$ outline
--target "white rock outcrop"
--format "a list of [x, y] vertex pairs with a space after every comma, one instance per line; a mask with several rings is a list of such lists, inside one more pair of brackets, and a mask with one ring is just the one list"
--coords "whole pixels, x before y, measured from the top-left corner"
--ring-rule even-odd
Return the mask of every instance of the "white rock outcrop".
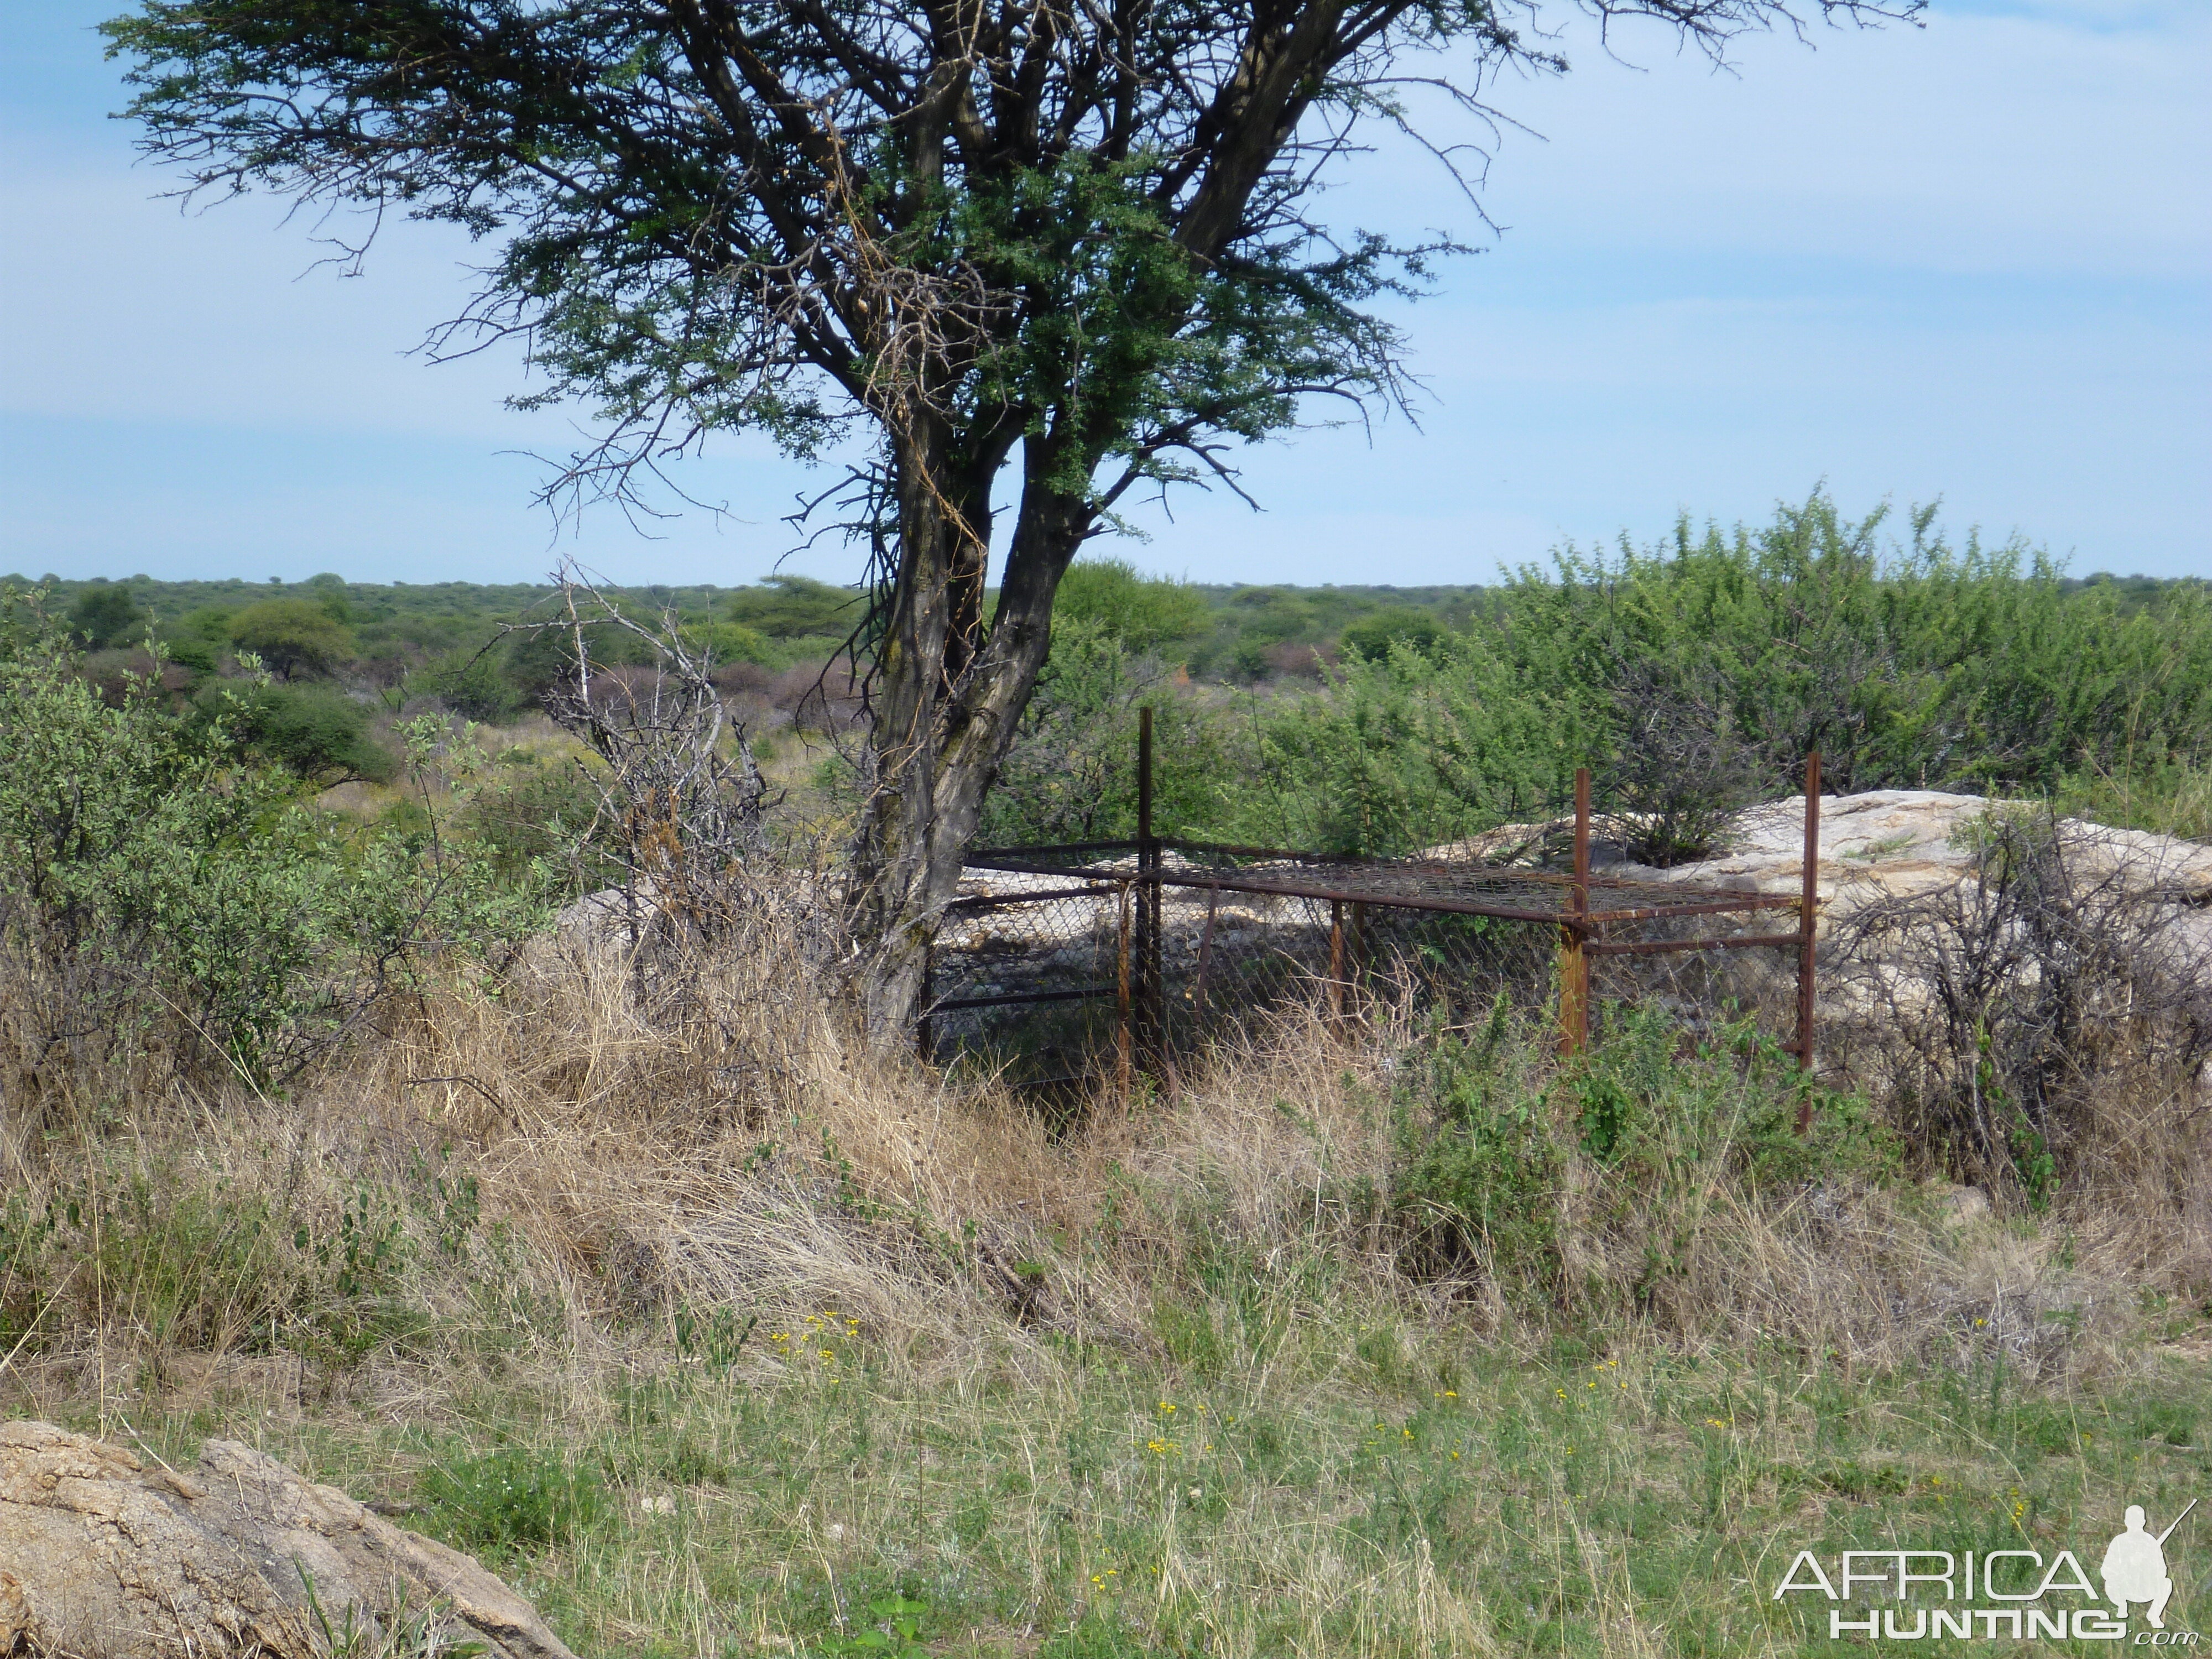
[[575, 1659], [525, 1601], [470, 1557], [386, 1522], [334, 1488], [313, 1484], [276, 1460], [237, 1443], [210, 1439], [189, 1472], [149, 1467], [132, 1451], [38, 1421], [0, 1422], [0, 1655], [69, 1656], [74, 1659], [173, 1659], [180, 1655], [263, 1659], [325, 1659], [351, 1630], [361, 1652], [393, 1651], [402, 1633], [432, 1625], [499, 1659]]

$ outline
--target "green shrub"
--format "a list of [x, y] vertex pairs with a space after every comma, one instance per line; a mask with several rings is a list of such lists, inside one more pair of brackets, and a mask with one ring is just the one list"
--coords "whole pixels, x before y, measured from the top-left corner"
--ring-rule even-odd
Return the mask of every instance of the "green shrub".
[[[1484, 1271], [1512, 1301], [1638, 1310], [1692, 1267], [1713, 1195], [1724, 1190], [1744, 1205], [1778, 1202], [1816, 1182], [1883, 1183], [1900, 1169], [1899, 1148], [1863, 1097], [1829, 1090], [1801, 1076], [1790, 1058], [1746, 1022], [1692, 1040], [1673, 1018], [1650, 1011], [1609, 1009], [1598, 1041], [1573, 1065], [1554, 1066], [1548, 1039], [1516, 1029], [1501, 999], [1479, 1036], [1439, 1039], [1397, 1097], [1398, 1161], [1391, 1198], [1417, 1271]], [[1565, 1265], [1572, 1257], [1609, 1264], [1584, 1283], [1568, 1283]], [[1809, 1094], [1814, 1127], [1801, 1136], [1796, 1125]]]
[[284, 766], [298, 776], [325, 786], [355, 777], [385, 783], [397, 770], [393, 757], [369, 735], [369, 710], [334, 686], [222, 679], [203, 686], [194, 702], [203, 720], [221, 728], [248, 751]]
[[355, 648], [350, 633], [324, 605], [297, 598], [273, 598], [248, 607], [230, 621], [229, 635], [239, 650], [257, 655], [270, 671], [288, 679], [300, 674], [321, 675], [352, 658]]
[[1399, 1159], [1390, 1202], [1409, 1237], [1411, 1265], [1435, 1272], [1479, 1263], [1517, 1300], [1541, 1303], [1553, 1294], [1560, 1270], [1559, 1202], [1567, 1157], [1552, 1119], [1552, 1107], [1526, 1067], [1529, 1057], [1511, 1032], [1501, 1000], [1483, 1036], [1472, 1041], [1443, 1038], [1427, 1056], [1426, 1074], [1399, 1092]]
[[1506, 822], [1540, 816], [1568, 791], [1574, 768], [1602, 740], [1602, 714], [1583, 696], [1558, 688], [1498, 650], [1495, 641], [1479, 635], [1441, 639], [1427, 652], [1401, 641], [1376, 659], [1355, 656], [1332, 674], [1322, 691], [1276, 702], [1257, 711], [1259, 774], [1271, 787], [1246, 793], [1229, 836], [1346, 854], [1404, 854]]
[[836, 586], [800, 575], [771, 575], [761, 586], [740, 589], [726, 602], [726, 619], [770, 639], [821, 638], [842, 640], [855, 630], [865, 611], [865, 596], [853, 589]]
[[1345, 628], [1339, 640], [1345, 651], [1371, 659], [1385, 656], [1393, 645], [1402, 643], [1424, 653], [1432, 650], [1446, 635], [1442, 623], [1429, 612], [1399, 605], [1379, 610]]
[[1197, 636], [1206, 630], [1212, 618], [1204, 595], [1188, 583], [1144, 576], [1126, 561], [1091, 556], [1071, 564], [1054, 597], [1054, 628], [1071, 622], [1087, 624], [1133, 653], [1152, 652]]
[[1063, 619], [1056, 623], [1052, 653], [986, 805], [980, 835], [985, 844], [1005, 845], [1132, 836], [1136, 828], [1136, 772], [1139, 710], [1148, 703], [1155, 708], [1154, 819], [1157, 833], [1187, 833], [1220, 818], [1214, 792], [1234, 769], [1223, 760], [1223, 731], [1206, 709], [1170, 694], [1158, 659], [1137, 653], [1099, 622]]
[[[235, 704], [202, 721], [173, 716], [151, 679], [130, 680], [112, 706], [82, 675], [81, 659], [52, 628], [13, 601], [8, 626], [0, 627], [0, 748], [11, 760], [0, 773], [0, 969], [16, 1006], [37, 1016], [21, 1062], [37, 1068], [157, 1056], [173, 1066], [209, 1059], [257, 1079], [287, 1076], [343, 1035], [380, 1000], [413, 984], [434, 957], [495, 952], [530, 929], [540, 914], [534, 885], [512, 889], [463, 841], [343, 829], [306, 806], [295, 779], [244, 752], [228, 723]], [[434, 723], [404, 728], [411, 773], [422, 782], [434, 764], [456, 770]]]
[[131, 585], [94, 581], [81, 591], [70, 606], [68, 617], [72, 634], [87, 649], [95, 651], [119, 645], [130, 645], [142, 641], [149, 627], [149, 611]]
[[699, 625], [687, 624], [683, 630], [687, 642], [695, 648], [703, 650], [715, 665], [740, 663], [764, 665], [774, 664], [778, 655], [764, 635], [750, 626], [729, 622], [712, 622]]
[[422, 672], [418, 684], [436, 696], [449, 710], [468, 720], [493, 725], [512, 721], [528, 705], [528, 696], [512, 681], [498, 655], [489, 650], [456, 650], [436, 658]]
[[[1764, 524], [1696, 531], [1686, 518], [1668, 544], [1606, 552], [1564, 548], [1548, 568], [1524, 568], [1461, 629], [1407, 606], [1352, 619], [1342, 632], [1347, 658], [1315, 692], [1256, 698], [1237, 723], [1258, 741], [1223, 746], [1196, 830], [1222, 838], [1358, 853], [1398, 854], [1565, 811], [1576, 766], [1596, 774], [1602, 806], [1634, 814], [1636, 855], [1662, 865], [1705, 855], [1737, 806], [1798, 788], [1808, 751], [1818, 747], [1830, 791], [1938, 787], [2052, 793], [2143, 826], [2206, 834], [2204, 770], [2212, 762], [2212, 586], [2176, 583], [2141, 601], [2117, 582], [2070, 583], [2054, 562], [2020, 544], [1950, 546], [1923, 509], [1893, 542], [1883, 512], [1851, 520], [1818, 492]], [[1255, 587], [1229, 599], [1222, 650], [1248, 678], [1267, 676], [1279, 641], [1311, 637], [1318, 598]]]
[[568, 760], [547, 761], [520, 749], [501, 755], [457, 813], [457, 822], [502, 883], [521, 890], [546, 879], [572, 896], [618, 884], [624, 875], [601, 819], [601, 798], [576, 765]]

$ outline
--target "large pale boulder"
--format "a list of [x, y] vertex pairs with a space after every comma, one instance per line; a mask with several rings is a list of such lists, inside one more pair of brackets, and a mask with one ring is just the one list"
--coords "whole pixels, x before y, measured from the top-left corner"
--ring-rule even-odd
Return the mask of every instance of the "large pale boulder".
[[210, 1439], [189, 1472], [146, 1465], [135, 1453], [40, 1421], [0, 1423], [0, 1656], [68, 1656], [74, 1659], [176, 1659], [176, 1656], [324, 1659], [353, 1632], [362, 1651], [383, 1651], [388, 1638], [427, 1620], [499, 1659], [574, 1659], [527, 1603], [471, 1558], [385, 1521], [334, 1488], [313, 1484], [276, 1460], [239, 1443]]
[[[1999, 804], [1982, 796], [1921, 790], [1881, 790], [1821, 799], [1818, 877], [1825, 927], [1867, 903], [1932, 892], [1974, 878], [1977, 858], [1971, 825]], [[2160, 835], [2112, 828], [2069, 817], [2054, 826], [2076, 880], [2111, 880], [2129, 890], [2160, 887], [2184, 903], [2199, 904], [2212, 897], [2212, 847]], [[1662, 872], [1622, 863], [1607, 872], [1643, 879], [1796, 893], [1801, 881], [1804, 822], [1802, 796], [1748, 808], [1730, 826], [1725, 854]]]

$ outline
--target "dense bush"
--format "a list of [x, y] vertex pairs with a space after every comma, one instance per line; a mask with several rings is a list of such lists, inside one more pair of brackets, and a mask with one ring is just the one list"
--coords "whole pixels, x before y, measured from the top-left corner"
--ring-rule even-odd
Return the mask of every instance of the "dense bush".
[[[2212, 752], [2212, 599], [2201, 585], [2176, 584], [2145, 596], [2115, 582], [2075, 583], [2021, 546], [1952, 548], [1919, 512], [1902, 544], [1886, 544], [1883, 513], [1852, 521], [1820, 493], [1764, 526], [1695, 534], [1685, 520], [1669, 545], [1601, 555], [1566, 548], [1548, 569], [1525, 568], [1461, 629], [1442, 630], [1419, 611], [1378, 610], [1344, 627], [1345, 657], [1309, 692], [1273, 683], [1245, 697], [1153, 680], [1111, 695], [1176, 710], [1177, 744], [1202, 755], [1203, 784], [1167, 817], [1183, 831], [1346, 852], [1397, 854], [1563, 810], [1578, 764], [1598, 775], [1601, 805], [1627, 811], [1635, 855], [1662, 866], [1705, 855], [1736, 806], [1797, 787], [1808, 750], [1819, 747], [1831, 793], [1903, 787], [2044, 793], [2117, 804], [2131, 823], [2199, 825]], [[1133, 722], [1086, 725], [1097, 759], [1066, 773], [1068, 708], [1097, 697], [1099, 635], [1062, 627], [1055, 671], [1005, 774], [1026, 801], [1041, 788], [1128, 787], [1110, 751]], [[1247, 675], [1270, 674], [1316, 597], [1251, 588], [1229, 604], [1244, 619], [1234, 653]]]
[[1203, 634], [1211, 620], [1205, 596], [1188, 584], [1144, 576], [1125, 560], [1091, 557], [1070, 565], [1054, 601], [1056, 629], [1071, 623], [1085, 625], [1135, 653], [1155, 653]]
[[94, 581], [78, 593], [68, 611], [70, 631], [87, 649], [94, 651], [142, 641], [150, 623], [150, 613], [130, 585]]
[[1433, 649], [1447, 633], [1443, 623], [1431, 613], [1405, 606], [1392, 606], [1362, 618], [1343, 629], [1339, 642], [1345, 652], [1368, 658], [1383, 656], [1394, 644], [1403, 642], [1424, 652]]
[[[1396, 1094], [1397, 1156], [1389, 1201], [1408, 1239], [1405, 1263], [1417, 1272], [1485, 1274], [1510, 1302], [1626, 1316], [1658, 1309], [1698, 1261], [1701, 1232], [1717, 1203], [1780, 1205], [1812, 1185], [1885, 1184], [1902, 1172], [1901, 1147], [1863, 1097], [1813, 1083], [1751, 1023], [1721, 1026], [1694, 1041], [1674, 1019], [1649, 1011], [1614, 1010], [1585, 1059], [1564, 1071], [1553, 1066], [1542, 1039], [1518, 1028], [1501, 999], [1486, 1024], [1467, 1036], [1443, 1036], [1407, 1074]], [[1813, 1106], [1810, 1133], [1796, 1130], [1801, 1105]]]
[[369, 709], [334, 686], [319, 684], [282, 684], [247, 679], [210, 679], [195, 696], [194, 707], [210, 733], [218, 732], [243, 750], [286, 768], [297, 777], [326, 786], [350, 779], [387, 781], [396, 774], [396, 760], [369, 732]]
[[350, 633], [332, 614], [329, 605], [294, 598], [273, 598], [249, 607], [230, 621], [229, 637], [239, 650], [256, 655], [272, 672], [288, 679], [298, 675], [324, 675], [354, 656], [354, 643]]
[[1812, 747], [1822, 750], [1825, 776], [1837, 790], [1953, 785], [2049, 790], [2085, 763], [2203, 758], [2212, 752], [2212, 605], [2201, 587], [2178, 586], [2154, 605], [2129, 610], [2117, 584], [2070, 587], [2056, 565], [2015, 542], [1991, 550], [1972, 537], [1958, 550], [1935, 532], [1932, 508], [1914, 514], [1906, 545], [1882, 550], [1883, 511], [1851, 522], [1822, 494], [1763, 526], [1694, 537], [1686, 520], [1668, 548], [1639, 550], [1624, 544], [1614, 560], [1567, 549], [1548, 572], [1524, 568], [1506, 592], [1494, 648], [1568, 695], [1579, 691], [1620, 732], [1619, 694], [1664, 695], [1707, 705], [1759, 759], [1767, 790], [1789, 788]]
[[[136, 680], [112, 703], [81, 672], [81, 659], [58, 629], [11, 598], [0, 641], [0, 747], [11, 759], [0, 778], [0, 974], [6, 975], [17, 1081], [34, 1091], [68, 1066], [157, 1059], [178, 1069], [210, 1063], [253, 1077], [281, 1077], [298, 1069], [439, 953], [496, 951], [526, 929], [538, 914], [532, 885], [502, 890], [488, 862], [439, 837], [425, 845], [371, 830], [349, 834], [306, 805], [292, 774], [244, 751], [224, 710], [204, 720], [175, 714], [152, 680]], [[426, 727], [409, 732], [414, 773], [445, 763], [437, 733]]]
[[842, 641], [854, 632], [861, 620], [865, 601], [859, 592], [799, 575], [775, 575], [759, 586], [738, 590], [726, 604], [726, 620], [767, 637], [779, 640], [804, 638]]
[[1137, 653], [1102, 621], [1063, 617], [1055, 621], [1054, 651], [1022, 719], [1019, 736], [987, 799], [980, 835], [986, 844], [1005, 845], [1129, 837], [1135, 834], [1137, 748], [1140, 707], [1155, 708], [1155, 832], [1188, 834], [1218, 823], [1230, 807], [1219, 792], [1241, 768], [1229, 757], [1233, 729], [1208, 707], [1171, 692], [1170, 677], [1157, 656]]
[[419, 687], [435, 696], [449, 710], [468, 720], [483, 723], [505, 723], [516, 718], [529, 706], [530, 697], [505, 671], [499, 656], [488, 648], [482, 651], [447, 653], [429, 664], [419, 679]]

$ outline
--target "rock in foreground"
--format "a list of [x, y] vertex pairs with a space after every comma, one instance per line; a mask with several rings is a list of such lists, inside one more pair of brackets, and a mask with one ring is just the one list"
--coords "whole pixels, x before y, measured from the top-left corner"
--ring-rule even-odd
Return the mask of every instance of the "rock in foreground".
[[166, 1659], [179, 1654], [322, 1659], [352, 1631], [363, 1650], [383, 1651], [389, 1636], [428, 1621], [500, 1659], [574, 1659], [525, 1601], [471, 1558], [386, 1522], [335, 1489], [313, 1484], [277, 1461], [236, 1443], [209, 1440], [190, 1471], [147, 1467], [134, 1453], [37, 1421], [0, 1422], [0, 1656], [64, 1654], [87, 1659]]

